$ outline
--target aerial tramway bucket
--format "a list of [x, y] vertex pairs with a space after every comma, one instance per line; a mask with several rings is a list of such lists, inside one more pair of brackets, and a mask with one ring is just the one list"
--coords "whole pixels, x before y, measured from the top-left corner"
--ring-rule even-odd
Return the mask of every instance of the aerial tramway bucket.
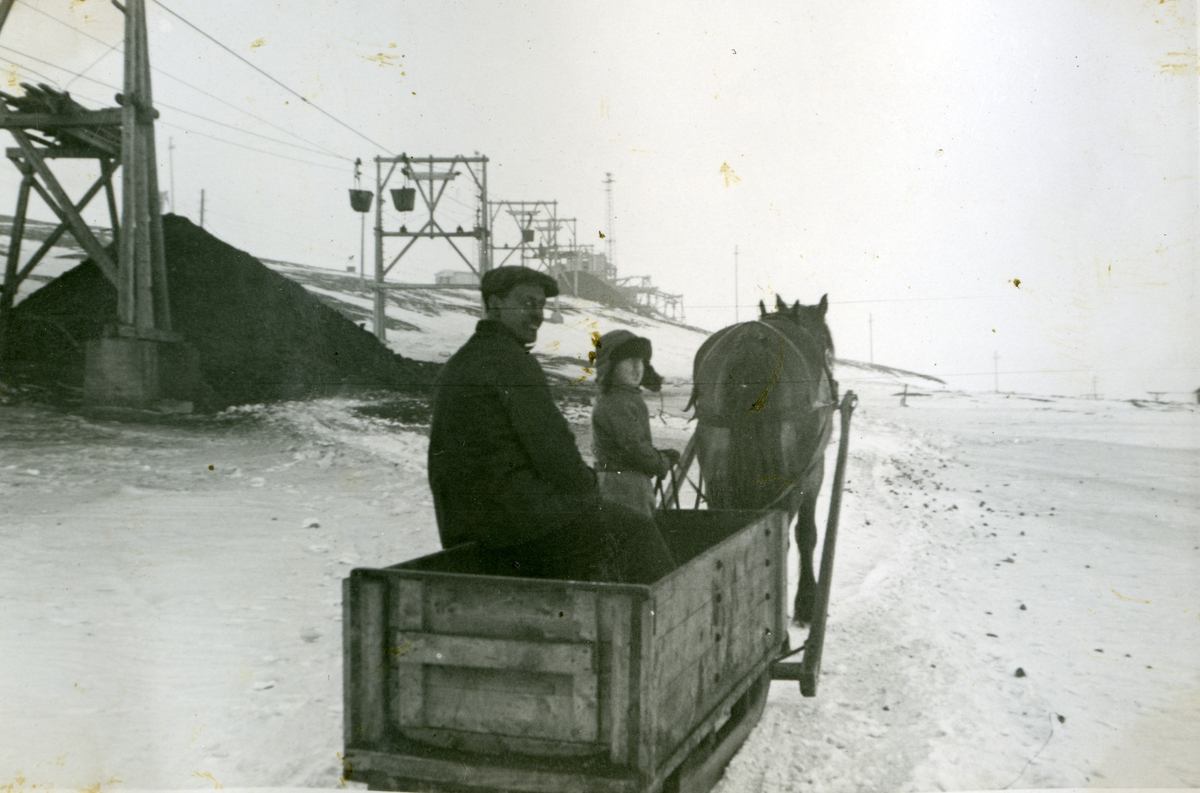
[[355, 212], [365, 213], [369, 211], [372, 203], [373, 194], [370, 190], [354, 189], [349, 189], [351, 207]]
[[529, 243], [533, 242], [535, 237], [535, 233], [533, 229], [522, 229], [522, 243]]
[[404, 212], [412, 211], [415, 206], [415, 198], [416, 192], [415, 188], [407, 187], [403, 187], [390, 190], [394, 205], [397, 211]]

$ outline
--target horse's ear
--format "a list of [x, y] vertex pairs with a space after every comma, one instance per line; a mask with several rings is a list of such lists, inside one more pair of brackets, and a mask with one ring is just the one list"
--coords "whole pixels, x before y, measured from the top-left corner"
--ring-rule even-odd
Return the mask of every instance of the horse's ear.
[[798, 320], [800, 315], [801, 307], [799, 300], [796, 300], [790, 310], [794, 320]]
[[777, 293], [776, 295], [776, 311], [782, 312], [787, 310], [787, 305]]
[[822, 296], [819, 302], [818, 307], [820, 311], [820, 315], [823, 317], [827, 314], [828, 305], [827, 294]]
[[764, 302], [761, 298], [759, 302], [760, 312], [760, 316], [766, 316], [767, 313]]

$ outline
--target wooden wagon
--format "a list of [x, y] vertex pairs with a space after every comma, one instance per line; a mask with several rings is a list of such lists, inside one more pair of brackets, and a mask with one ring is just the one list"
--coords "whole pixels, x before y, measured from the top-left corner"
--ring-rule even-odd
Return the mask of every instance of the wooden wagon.
[[772, 677], [801, 680], [804, 693], [813, 695], [819, 666], [845, 448], [845, 422], [821, 574], [821, 600], [802, 664], [786, 663], [788, 516], [782, 512], [671, 510], [659, 514], [658, 523], [680, 567], [651, 586], [483, 576], [476, 548], [469, 544], [386, 568], [353, 570], [343, 586], [345, 776], [376, 789], [415, 791], [645, 792], [709, 790], [760, 717]]

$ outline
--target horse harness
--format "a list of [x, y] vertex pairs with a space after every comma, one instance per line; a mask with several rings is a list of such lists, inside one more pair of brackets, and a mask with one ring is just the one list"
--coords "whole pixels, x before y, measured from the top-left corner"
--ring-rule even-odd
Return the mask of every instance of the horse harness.
[[[821, 361], [822, 369], [828, 380], [831, 390], [831, 402], [814, 402], [809, 410], [815, 412], [819, 410], [836, 408], [838, 401], [838, 382], [834, 379], [827, 357], [822, 350], [818, 357]], [[780, 329], [771, 324], [760, 319], [754, 321], [758, 324], [768, 328], [779, 335], [796, 353], [803, 360], [806, 356], [794, 340]], [[727, 421], [721, 420], [715, 421], [711, 418], [703, 418], [696, 416], [699, 422], [711, 426], [725, 426]], [[806, 334], [814, 347], [821, 349], [819, 343], [807, 329], [797, 326], [797, 330]], [[695, 404], [696, 392], [693, 392], [692, 398], [685, 409], [690, 408]], [[716, 351], [717, 346], [707, 352], [705, 359]], [[718, 347], [729, 336], [718, 340]]]
[[[830, 384], [832, 401], [827, 403], [814, 403], [810, 409], [814, 411], [824, 408], [835, 408], [838, 403], [838, 383], [834, 378], [829, 364], [828, 357], [821, 348], [818, 340], [814, 338], [812, 333], [797, 324], [796, 329], [807, 335], [814, 346], [821, 350], [819, 357], [822, 363], [822, 368]], [[760, 319], [755, 322], [769, 328], [783, 338], [802, 359], [804, 355], [794, 340], [781, 330], [773, 325]]]

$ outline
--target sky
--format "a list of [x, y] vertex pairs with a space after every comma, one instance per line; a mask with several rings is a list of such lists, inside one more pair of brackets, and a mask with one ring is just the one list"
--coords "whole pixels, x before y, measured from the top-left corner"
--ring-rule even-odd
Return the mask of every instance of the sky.
[[[1197, 244], [1200, 215], [1196, 5], [1178, 0], [872, 3], [540, 2], [165, 0], [148, 4], [148, 24], [157, 106], [160, 187], [174, 191], [174, 210], [197, 221], [204, 189], [206, 229], [257, 256], [343, 269], [360, 263], [360, 219], [347, 204], [356, 158], [364, 160], [362, 187], [373, 188], [375, 155], [487, 155], [489, 199], [557, 201], [559, 218], [576, 218], [577, 242], [606, 249], [605, 174], [612, 173], [614, 262], [621, 276], [648, 275], [664, 291], [682, 294], [688, 322], [711, 330], [755, 316], [759, 299], [815, 302], [826, 293], [838, 355], [934, 374], [957, 388], [1130, 398], [1161, 390], [1178, 401], [1200, 386]], [[11, 94], [23, 81], [52, 83], [91, 108], [110, 105], [121, 76], [122, 15], [105, 0], [18, 0], [0, 37], [0, 79]], [[438, 270], [466, 267], [441, 241], [421, 240], [392, 270], [394, 280], [428, 282]], [[475, 187], [464, 173], [447, 189], [442, 226], [474, 225]], [[59, 169], [73, 193], [82, 192], [95, 165], [74, 162]], [[15, 204], [17, 171], [0, 168], [0, 213]], [[421, 224], [388, 208], [384, 227]], [[514, 226], [501, 215], [496, 239], [511, 242]], [[273, 81], [203, 36], [197, 28], [270, 76]], [[32, 215], [52, 218], [35, 200]], [[100, 204], [88, 219], [105, 222]], [[389, 238], [387, 260], [400, 250]]]

